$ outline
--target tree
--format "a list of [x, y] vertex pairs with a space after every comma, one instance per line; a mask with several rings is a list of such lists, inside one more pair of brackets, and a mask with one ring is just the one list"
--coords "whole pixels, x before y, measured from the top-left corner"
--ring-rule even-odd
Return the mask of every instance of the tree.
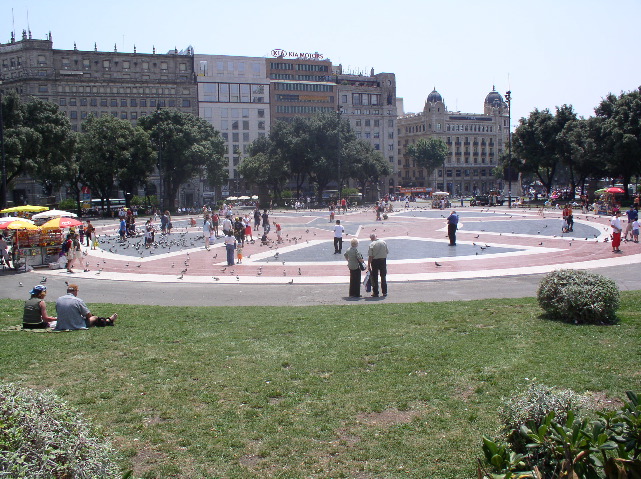
[[[87, 184], [100, 198], [102, 203], [107, 200], [107, 212], [111, 211], [109, 200], [116, 179], [122, 179], [123, 183], [122, 188], [131, 190], [138, 184], [143, 184], [147, 176], [153, 167], [153, 157], [148, 135], [139, 127], [134, 127], [128, 122], [109, 115], [98, 118], [92, 116], [83, 124], [84, 130], [80, 140], [80, 149], [79, 170]], [[139, 175], [136, 179], [132, 175]]]
[[513, 136], [513, 146], [514, 155], [522, 160], [517, 163], [520, 172], [535, 175], [545, 187], [548, 194], [550, 193], [559, 161], [556, 154], [555, 141], [558, 133], [554, 116], [546, 109], [541, 111], [536, 109], [526, 118], [521, 118]]
[[443, 165], [446, 159], [449, 155], [449, 150], [446, 143], [437, 138], [430, 138], [428, 139], [420, 139], [415, 143], [408, 146], [406, 150], [406, 154], [415, 161], [417, 166], [427, 169], [428, 178], [435, 169]]
[[300, 117], [295, 117], [289, 122], [279, 121], [275, 123], [270, 132], [269, 137], [269, 155], [273, 157], [278, 157], [281, 162], [288, 165], [287, 167], [290, 177], [296, 184], [296, 196], [300, 197], [302, 187], [309, 176], [311, 172], [313, 159], [309, 152], [312, 148], [310, 144], [310, 138], [308, 134], [308, 119]]
[[142, 118], [139, 123], [150, 135], [152, 143], [158, 155], [157, 166], [162, 177], [161, 204], [165, 207], [173, 208], [180, 185], [201, 174], [205, 175], [208, 183], [212, 186], [220, 185], [227, 180], [227, 164], [224, 159], [225, 148], [223, 139], [210, 123], [193, 115], [170, 109], [158, 109], [152, 115]]
[[270, 140], [265, 137], [259, 137], [250, 145], [250, 156], [243, 161], [237, 170], [248, 182], [271, 189], [276, 198], [280, 198], [285, 183], [290, 176], [288, 163], [283, 156], [275, 152]]
[[392, 173], [392, 169], [381, 153], [373, 148], [371, 144], [362, 140], [357, 140], [347, 145], [344, 152], [349, 169], [347, 175], [358, 183], [364, 198], [365, 196], [365, 188], [368, 182], [377, 183], [381, 177], [387, 176]]
[[61, 186], [65, 180], [67, 166], [73, 155], [75, 146], [75, 138], [68, 120], [54, 103], [41, 100], [33, 100], [27, 103], [21, 102], [16, 92], [3, 96], [2, 106], [6, 165], [8, 185], [19, 176], [29, 175], [42, 183], [46, 194], [50, 195], [55, 187]]
[[574, 141], [581, 141], [580, 135], [573, 134], [575, 129], [578, 128], [578, 119], [571, 105], [563, 105], [557, 108], [555, 116], [555, 128], [557, 133], [554, 144], [555, 153], [563, 165], [567, 166], [569, 175], [570, 191], [574, 194], [576, 186], [575, 175], [575, 161], [577, 150]]
[[608, 171], [612, 177], [621, 176], [625, 192], [625, 199], [629, 198], [628, 186], [633, 175], [639, 175], [641, 168], [641, 87], [636, 90], [616, 96], [610, 93], [595, 110], [597, 118], [601, 119], [600, 126], [600, 131], [596, 133], [602, 142], [603, 152]]

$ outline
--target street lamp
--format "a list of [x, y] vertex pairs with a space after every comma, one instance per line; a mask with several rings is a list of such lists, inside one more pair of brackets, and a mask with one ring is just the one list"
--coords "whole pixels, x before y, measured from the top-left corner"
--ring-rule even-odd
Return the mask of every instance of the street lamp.
[[4, 129], [2, 108], [3, 100], [3, 90], [2, 86], [3, 84], [2, 77], [0, 77], [0, 148], [1, 152], [2, 174], [2, 181], [1, 190], [0, 204], [3, 209], [7, 207], [7, 180], [6, 161], [4, 143]]
[[511, 197], [511, 188], [512, 180], [511, 165], [512, 161], [511, 142], [511, 92], [509, 89], [506, 93], [506, 99], [508, 107], [508, 206], [510, 209], [512, 204]]
[[341, 146], [340, 133], [342, 113], [342, 107], [338, 104], [337, 111], [338, 124], [337, 129], [337, 156], [338, 178], [338, 194], [339, 206], [342, 199], [342, 186], [341, 163], [341, 151], [340, 153]]

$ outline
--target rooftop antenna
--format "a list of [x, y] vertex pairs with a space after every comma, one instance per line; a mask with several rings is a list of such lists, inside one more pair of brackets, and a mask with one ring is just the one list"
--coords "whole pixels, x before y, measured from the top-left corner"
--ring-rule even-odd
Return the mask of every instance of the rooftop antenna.
[[27, 15], [27, 29], [29, 34], [29, 38], [31, 38], [31, 34], [29, 20], [29, 11], [28, 8], [26, 13]]
[[13, 36], [15, 39], [15, 23], [14, 10], [13, 8], [11, 9], [12, 13], [12, 30]]

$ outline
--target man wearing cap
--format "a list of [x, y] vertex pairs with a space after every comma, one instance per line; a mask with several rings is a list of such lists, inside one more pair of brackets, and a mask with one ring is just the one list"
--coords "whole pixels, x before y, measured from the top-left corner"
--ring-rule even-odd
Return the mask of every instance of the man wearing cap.
[[32, 297], [25, 302], [23, 316], [23, 329], [43, 329], [56, 326], [57, 317], [52, 317], [47, 314], [46, 308], [46, 304], [44, 300], [47, 290], [46, 286], [42, 285], [37, 285], [29, 292]]
[[69, 284], [67, 288], [67, 294], [59, 298], [56, 302], [56, 309], [58, 316], [58, 320], [54, 331], [73, 330], [83, 330], [87, 329], [91, 326], [113, 326], [118, 315], [114, 314], [108, 318], [93, 316], [84, 301], [77, 297], [79, 287], [74, 284]]
[[388, 248], [386, 242], [377, 238], [376, 234], [372, 233], [370, 236], [371, 242], [368, 249], [368, 269], [370, 272], [370, 279], [372, 287], [372, 297], [379, 297], [378, 276], [380, 272], [381, 285], [380, 283], [382, 295], [387, 297], [387, 288], [386, 275], [387, 271], [386, 266], [386, 260], [388, 253]]

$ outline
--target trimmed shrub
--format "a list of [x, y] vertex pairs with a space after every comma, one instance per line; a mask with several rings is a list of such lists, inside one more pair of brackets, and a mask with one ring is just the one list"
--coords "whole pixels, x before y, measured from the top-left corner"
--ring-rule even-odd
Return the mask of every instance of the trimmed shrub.
[[0, 384], [0, 476], [14, 478], [113, 478], [120, 477], [109, 442], [103, 438], [96, 435], [90, 426], [77, 411], [73, 410], [62, 400], [52, 393], [35, 391], [10, 384]]
[[505, 400], [499, 412], [502, 425], [502, 433], [514, 451], [520, 453], [526, 453], [526, 445], [528, 441], [521, 433], [522, 427], [527, 425], [537, 428], [542, 425], [547, 415], [553, 411], [555, 415], [555, 421], [560, 424], [566, 424], [568, 412], [572, 411], [576, 413], [588, 409], [591, 403], [588, 398], [568, 389], [557, 389], [533, 382], [526, 391], [516, 394], [510, 398]]
[[616, 322], [616, 311], [619, 306], [619, 289], [614, 281], [601, 275], [582, 270], [570, 270], [566, 269], [552, 272], [546, 275], [540, 283], [537, 293], [537, 298], [540, 306], [547, 314], [550, 319], [555, 319], [570, 323], [580, 324], [612, 324]]

